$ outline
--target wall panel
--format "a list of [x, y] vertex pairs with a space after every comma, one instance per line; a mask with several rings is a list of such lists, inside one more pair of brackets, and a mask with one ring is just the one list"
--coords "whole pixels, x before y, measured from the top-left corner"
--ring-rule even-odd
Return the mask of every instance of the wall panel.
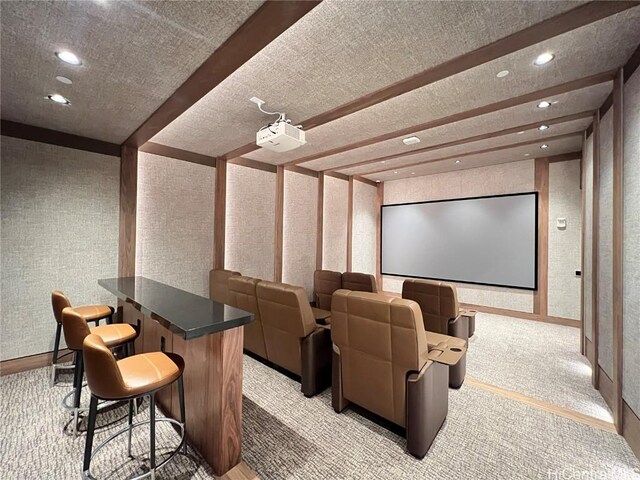
[[600, 179], [599, 202], [598, 237], [598, 347], [599, 364], [611, 379], [613, 375], [613, 339], [612, 320], [613, 314], [612, 293], [613, 265], [612, 261], [613, 221], [613, 123], [612, 108], [600, 121], [600, 166], [599, 171]]
[[348, 206], [348, 181], [329, 176], [325, 176], [324, 185], [324, 210], [323, 233], [323, 269], [332, 270], [342, 272], [346, 271], [347, 265], [347, 228]]
[[208, 275], [213, 266], [213, 229], [215, 168], [139, 151], [136, 230], [136, 273], [199, 295], [208, 296]]
[[273, 281], [274, 267], [275, 221], [276, 173], [269, 172], [234, 164], [227, 164], [227, 194], [226, 217], [226, 240], [225, 265], [227, 269], [238, 271], [245, 275]]
[[[414, 178], [385, 182], [384, 203], [389, 204], [455, 198], [525, 192], [534, 191], [534, 160], [524, 161], [418, 177]], [[461, 302], [514, 310], [532, 313], [533, 309], [533, 293], [529, 291], [480, 286], [458, 285], [458, 297]], [[394, 277], [383, 277], [383, 290], [397, 292], [401, 291], [402, 278]]]
[[633, 411], [640, 417], [640, 345], [640, 189], [640, 69], [636, 71], [627, 82], [624, 89], [624, 139], [623, 242], [623, 398]]
[[[580, 160], [553, 162], [549, 164], [549, 247], [548, 270], [548, 315], [579, 320], [580, 312], [581, 278], [574, 273], [581, 268], [582, 200], [582, 195], [580, 187]], [[559, 229], [556, 222], [560, 218], [564, 218], [567, 222], [565, 229]]]
[[283, 282], [304, 287], [311, 301], [313, 294], [313, 274], [315, 269], [317, 197], [318, 179], [314, 177], [285, 170], [284, 193], [284, 225], [283, 252]]
[[377, 188], [359, 181], [354, 181], [353, 220], [352, 243], [352, 270], [355, 272], [361, 272], [376, 275], [376, 251], [377, 217], [378, 213], [377, 200]]
[[585, 209], [584, 216], [585, 224], [584, 229], [585, 233], [584, 254], [584, 262], [582, 275], [584, 283], [584, 295], [583, 299], [584, 317], [584, 328], [585, 336], [592, 341], [593, 309], [592, 299], [593, 271], [593, 256], [592, 258], [593, 232], [593, 134], [586, 139], [585, 150], [583, 153], [583, 188], [585, 191]]
[[96, 284], [99, 278], [117, 276], [118, 257], [119, 187], [119, 158], [3, 136], [1, 144], [1, 174], [0, 203], [1, 215], [0, 306], [0, 361], [53, 350], [55, 326], [51, 308], [51, 290], [58, 289], [66, 293], [74, 304], [106, 303], [114, 306], [115, 298]]

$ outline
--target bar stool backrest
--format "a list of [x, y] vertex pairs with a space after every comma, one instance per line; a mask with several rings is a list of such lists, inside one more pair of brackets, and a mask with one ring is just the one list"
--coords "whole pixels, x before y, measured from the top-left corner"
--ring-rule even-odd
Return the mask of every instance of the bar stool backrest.
[[62, 310], [62, 322], [65, 340], [69, 349], [76, 351], [82, 351], [84, 338], [90, 335], [90, 329], [85, 318], [70, 307], [67, 307]]
[[113, 354], [103, 341], [101, 337], [95, 334], [89, 334], [84, 338], [83, 345], [83, 354], [85, 371], [89, 388], [93, 394], [102, 399], [113, 399], [122, 398], [127, 396], [127, 390], [116, 360]]
[[51, 298], [54, 317], [58, 323], [62, 323], [62, 313], [63, 309], [67, 307], [71, 307], [71, 304], [67, 296], [62, 292], [57, 290], [52, 292]]

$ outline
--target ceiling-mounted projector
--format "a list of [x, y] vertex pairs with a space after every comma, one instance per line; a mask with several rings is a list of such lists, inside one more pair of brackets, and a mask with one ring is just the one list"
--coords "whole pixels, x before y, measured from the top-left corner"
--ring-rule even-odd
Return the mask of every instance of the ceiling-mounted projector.
[[265, 102], [253, 96], [250, 100], [258, 105], [259, 110], [264, 113], [272, 115], [278, 115], [278, 119], [274, 122], [268, 124], [260, 129], [256, 134], [256, 142], [257, 146], [276, 152], [284, 152], [292, 150], [306, 144], [305, 133], [300, 126], [295, 126], [291, 125], [291, 120], [287, 120], [284, 113], [278, 112], [268, 112], [262, 109], [262, 106]]

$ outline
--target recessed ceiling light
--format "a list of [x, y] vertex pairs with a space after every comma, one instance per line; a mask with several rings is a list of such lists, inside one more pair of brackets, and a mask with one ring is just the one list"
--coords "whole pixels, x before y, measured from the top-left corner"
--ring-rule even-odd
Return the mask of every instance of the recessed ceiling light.
[[69, 85], [73, 83], [69, 78], [62, 76], [56, 76], [56, 80], [60, 81], [62, 83]]
[[383, 163], [384, 165], [385, 161], [385, 160], [384, 160], [379, 163]]
[[460, 164], [462, 162], [460, 160], [456, 160], [455, 162], [456, 164]]
[[537, 66], [541, 66], [546, 64], [550, 62], [554, 59], [555, 55], [554, 54], [549, 52], [546, 52], [541, 54], [535, 59], [534, 64]]
[[413, 136], [405, 138], [402, 140], [405, 145], [411, 145], [415, 144], [420, 143], [420, 139], [419, 138], [415, 136]]
[[546, 144], [543, 144], [539, 147], [542, 149], [546, 149], [550, 147]]
[[59, 94], [53, 94], [45, 97], [54, 102], [65, 105], [69, 105], [71, 102], [66, 98]]
[[415, 172], [411, 172], [411, 175], [415, 175]]
[[536, 105], [538, 106], [536, 107], [541, 108], [547, 108], [552, 104], [548, 101], [542, 101]]
[[524, 156], [530, 156], [530, 154], [529, 153], [525, 153]]
[[380, 180], [376, 180], [376, 183], [380, 183]]
[[503, 70], [499, 72], [495, 75], [499, 78], [502, 78], [508, 76], [510, 72], [507, 70]]
[[398, 173], [398, 172], [397, 170], [392, 173], [396, 174]]
[[524, 134], [526, 132], [522, 131], [517, 132], [518, 135]]
[[58, 58], [64, 62], [72, 65], [77, 66], [82, 64], [81, 60], [74, 54], [71, 52], [64, 50], [66, 51], [55, 52], [55, 54]]
[[538, 127], [538, 130], [543, 131], [549, 129], [549, 126], [543, 124]]

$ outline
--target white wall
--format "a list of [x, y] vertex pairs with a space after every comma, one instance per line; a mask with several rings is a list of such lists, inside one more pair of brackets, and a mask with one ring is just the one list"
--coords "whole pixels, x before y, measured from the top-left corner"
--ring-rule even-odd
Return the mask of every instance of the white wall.
[[379, 211], [377, 204], [377, 188], [359, 181], [354, 181], [353, 223], [352, 236], [352, 271], [366, 273], [376, 275], [377, 220]]
[[348, 181], [325, 175], [324, 182], [323, 232], [323, 269], [342, 272], [346, 271], [347, 263], [347, 230], [348, 208]]

